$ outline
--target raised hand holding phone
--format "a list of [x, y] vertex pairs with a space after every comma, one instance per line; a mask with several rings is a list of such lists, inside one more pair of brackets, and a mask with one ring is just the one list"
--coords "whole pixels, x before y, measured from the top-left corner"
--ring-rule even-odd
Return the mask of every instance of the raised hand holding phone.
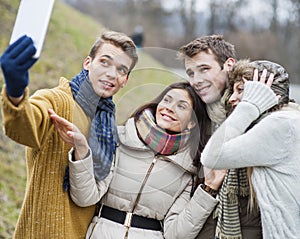
[[14, 43], [19, 38], [24, 35], [31, 37], [37, 50], [33, 57], [38, 59], [41, 53], [48, 26], [54, 4], [54, 0], [21, 0], [18, 11], [13, 30], [10, 41], [10, 44]]

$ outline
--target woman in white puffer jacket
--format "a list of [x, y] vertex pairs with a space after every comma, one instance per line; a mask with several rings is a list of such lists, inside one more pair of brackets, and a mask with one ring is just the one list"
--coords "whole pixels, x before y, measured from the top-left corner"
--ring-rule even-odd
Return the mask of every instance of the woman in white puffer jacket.
[[208, 193], [218, 189], [225, 175], [225, 171], [214, 171], [205, 180], [206, 185], [193, 190], [194, 183], [199, 167], [199, 156], [208, 138], [207, 129], [209, 123], [204, 103], [200, 99], [188, 82], [178, 82], [167, 87], [158, 97], [148, 104], [142, 106], [127, 121], [125, 125], [118, 127], [118, 145], [110, 175], [105, 180], [96, 181], [94, 177], [92, 155], [85, 139], [72, 124], [52, 113], [51, 117], [62, 138], [67, 142], [75, 141], [74, 149], [70, 154], [70, 172], [71, 196], [75, 203], [81, 206], [87, 206], [98, 203], [99, 207], [99, 217], [94, 217], [87, 234], [87, 238], [118, 239], [128, 238], [130, 239], [195, 238], [217, 203], [217, 199]]

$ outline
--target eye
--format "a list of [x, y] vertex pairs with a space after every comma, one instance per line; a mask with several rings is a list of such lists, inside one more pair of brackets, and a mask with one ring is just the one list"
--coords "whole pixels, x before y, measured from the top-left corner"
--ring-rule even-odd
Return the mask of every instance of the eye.
[[121, 68], [118, 68], [118, 72], [121, 73], [119, 74], [123, 76], [128, 74], [128, 70], [123, 67], [119, 67]]
[[190, 71], [188, 71], [187, 74], [189, 78], [193, 78], [194, 76], [194, 72]]
[[109, 61], [105, 59], [101, 59], [100, 61], [101, 65], [105, 66], [109, 66]]
[[171, 101], [167, 98], [163, 98], [163, 102], [167, 103]]
[[198, 70], [202, 73], [204, 73], [210, 69], [207, 67], [202, 67]]
[[239, 94], [243, 93], [244, 89], [244, 87], [245, 86], [241, 85], [237, 87], [237, 91]]
[[167, 96], [165, 96], [164, 98], [163, 96], [162, 103], [170, 103], [171, 102], [171, 98]]
[[178, 107], [179, 109], [184, 110], [188, 107], [184, 104], [179, 104]]

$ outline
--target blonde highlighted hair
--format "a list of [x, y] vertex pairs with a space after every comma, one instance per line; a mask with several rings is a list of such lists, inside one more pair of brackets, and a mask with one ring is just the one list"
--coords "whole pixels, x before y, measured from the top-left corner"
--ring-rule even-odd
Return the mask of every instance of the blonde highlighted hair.
[[93, 59], [96, 55], [101, 46], [105, 43], [108, 43], [120, 48], [132, 59], [132, 63], [129, 70], [129, 74], [136, 64], [138, 60], [138, 56], [136, 50], [136, 46], [130, 37], [129, 37], [125, 34], [120, 32], [110, 31], [106, 31], [101, 34], [101, 35], [95, 42], [92, 47], [90, 51], [89, 56]]

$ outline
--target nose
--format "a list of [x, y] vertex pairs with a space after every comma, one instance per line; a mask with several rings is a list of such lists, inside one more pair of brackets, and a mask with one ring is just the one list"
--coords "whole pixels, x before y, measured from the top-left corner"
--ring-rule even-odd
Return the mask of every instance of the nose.
[[196, 72], [195, 72], [193, 76], [193, 77], [190, 78], [190, 81], [191, 85], [195, 85], [203, 82], [204, 80], [202, 76]]
[[111, 79], [116, 79], [117, 75], [117, 70], [115, 66], [111, 65], [111, 66], [107, 68], [106, 75], [108, 77]]
[[166, 110], [168, 110], [170, 112], [175, 112], [175, 103], [169, 103], [165, 105]]
[[238, 95], [235, 91], [230, 97], [229, 100], [228, 100], [231, 105], [232, 105], [238, 101]]

